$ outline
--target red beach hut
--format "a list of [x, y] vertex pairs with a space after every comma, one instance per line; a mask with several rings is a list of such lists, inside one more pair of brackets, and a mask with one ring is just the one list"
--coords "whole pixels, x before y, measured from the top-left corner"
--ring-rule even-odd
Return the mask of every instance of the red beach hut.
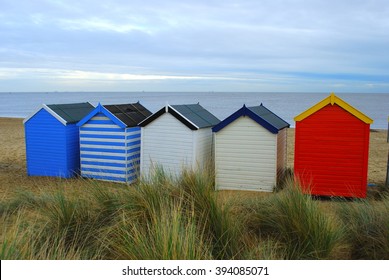
[[295, 135], [295, 150], [294, 169], [296, 176], [300, 181], [304, 192], [314, 195], [331, 196], [355, 197], [362, 198], [366, 197], [367, 187], [368, 158], [370, 125], [373, 120], [338, 97], [333, 93], [326, 98], [294, 118], [296, 122]]

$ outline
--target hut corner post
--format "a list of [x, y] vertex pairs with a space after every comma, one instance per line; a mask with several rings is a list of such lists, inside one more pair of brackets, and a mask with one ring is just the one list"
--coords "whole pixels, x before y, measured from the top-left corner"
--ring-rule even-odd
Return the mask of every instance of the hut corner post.
[[[386, 188], [389, 188], [389, 150], [388, 152], [388, 156], [387, 167], [386, 182], [385, 184]], [[387, 134], [388, 132], [387, 141], [389, 144], [389, 116], [388, 118], [388, 129]]]
[[386, 188], [389, 188], [389, 153], [388, 151], [388, 156], [387, 167], [386, 182], [385, 184]]

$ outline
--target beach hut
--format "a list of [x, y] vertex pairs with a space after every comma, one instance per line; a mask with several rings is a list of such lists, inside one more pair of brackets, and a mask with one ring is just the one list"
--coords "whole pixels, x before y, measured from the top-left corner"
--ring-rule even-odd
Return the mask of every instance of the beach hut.
[[296, 176], [300, 181], [305, 192], [321, 196], [366, 197], [368, 164], [369, 142], [370, 125], [373, 120], [332, 93], [332, 94], [312, 107], [295, 117], [296, 124], [295, 135], [295, 152], [294, 169]]
[[77, 124], [80, 128], [80, 148], [81, 170], [81, 176], [91, 178], [109, 181], [113, 181], [131, 183], [137, 179], [139, 172], [141, 130], [138, 124], [152, 113], [138, 102], [133, 104], [105, 105], [100, 104]]
[[286, 168], [287, 134], [288, 123], [262, 105], [251, 107], [244, 106], [221, 122], [213, 128], [214, 135], [215, 155], [216, 189], [263, 191], [271, 192], [275, 186], [283, 176]]
[[76, 123], [95, 108], [89, 103], [75, 103], [73, 104], [57, 104], [47, 105], [45, 104], [31, 115], [24, 120], [26, 150], [27, 172], [28, 176], [55, 176], [67, 178], [71, 177], [79, 173], [80, 166], [79, 149], [79, 130]]
[[155, 166], [161, 166], [166, 171], [174, 175], [178, 175], [183, 167], [191, 168], [202, 167], [212, 159], [212, 127], [220, 122], [218, 119], [199, 104], [190, 104], [188, 105], [167, 105], [139, 124], [142, 128], [141, 169], [141, 176], [147, 176], [154, 170]]

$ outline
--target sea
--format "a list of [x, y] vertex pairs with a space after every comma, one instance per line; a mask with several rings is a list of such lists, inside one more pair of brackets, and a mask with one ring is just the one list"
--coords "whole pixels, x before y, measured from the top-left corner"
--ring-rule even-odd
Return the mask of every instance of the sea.
[[[275, 92], [0, 92], [0, 117], [7, 117], [24, 118], [32, 114], [44, 104], [76, 103], [81, 102], [88, 102], [96, 106], [99, 102], [103, 105], [112, 104], [119, 104], [140, 102], [151, 111], [155, 112], [167, 104], [175, 105], [180, 104], [189, 104], [198, 103], [208, 110], [221, 120], [229, 116], [244, 105], [249, 106], [254, 106], [262, 104], [270, 110], [288, 122], [294, 127], [294, 117], [312, 106], [329, 95], [329, 93], [297, 93]], [[389, 94], [363, 93], [337, 93], [335, 94], [374, 120], [370, 128], [377, 129], [388, 129], [389, 104]]]

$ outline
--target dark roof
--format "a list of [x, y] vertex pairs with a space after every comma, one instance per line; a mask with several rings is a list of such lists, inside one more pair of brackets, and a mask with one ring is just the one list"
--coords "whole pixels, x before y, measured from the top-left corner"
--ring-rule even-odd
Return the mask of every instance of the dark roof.
[[75, 123], [79, 121], [88, 114], [94, 109], [94, 106], [87, 102], [83, 103], [61, 104], [57, 104], [45, 105], [48, 107], [68, 123]]
[[126, 104], [108, 105], [104, 105], [105, 108], [125, 124], [129, 127], [137, 126], [139, 123], [152, 114], [151, 112], [138, 102], [136, 103]]
[[290, 126], [288, 123], [276, 115], [261, 104], [260, 106], [248, 107], [244, 106], [240, 109], [225, 119], [213, 128], [213, 132], [218, 132], [231, 123], [237, 119], [242, 116], [247, 116], [274, 134], [277, 134], [279, 130]]
[[192, 104], [188, 105], [172, 105], [171, 107], [177, 111], [186, 118], [194, 124], [199, 128], [204, 128], [213, 126], [219, 123], [221, 121], [220, 120], [200, 105], [198, 104]]
[[162, 108], [154, 114], [139, 124], [141, 126], [145, 126], [152, 122], [160, 116], [167, 112], [172, 114], [176, 118], [189, 128], [193, 130], [201, 129], [202, 128], [211, 127], [215, 125], [221, 121], [199, 104], [188, 104], [186, 105], [168, 105]]
[[280, 130], [291, 125], [285, 121], [261, 104], [260, 106], [248, 107], [247, 108], [259, 116], [273, 126], [279, 130]]

